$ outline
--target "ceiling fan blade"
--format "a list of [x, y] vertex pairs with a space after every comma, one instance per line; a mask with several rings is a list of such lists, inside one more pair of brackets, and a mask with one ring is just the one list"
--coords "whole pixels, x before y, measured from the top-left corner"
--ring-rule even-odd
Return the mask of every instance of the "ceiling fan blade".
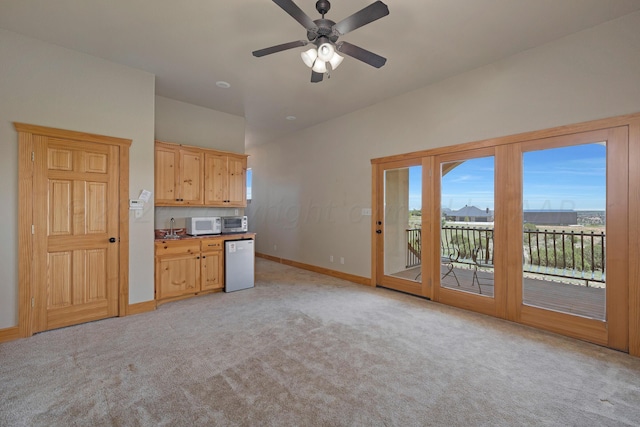
[[386, 64], [386, 58], [383, 57], [369, 51], [347, 42], [338, 42], [337, 45], [337, 50], [347, 55], [364, 62], [374, 67], [379, 68]]
[[260, 57], [271, 54], [290, 49], [307, 45], [309, 42], [302, 40], [290, 42], [258, 50], [252, 52], [255, 57]]
[[313, 83], [321, 82], [323, 79], [323, 75], [322, 73], [318, 73], [312, 70], [311, 81]]
[[317, 30], [317, 27], [313, 20], [303, 11], [291, 0], [273, 0], [274, 4], [275, 3], [302, 25], [306, 29], [313, 32]]
[[341, 35], [345, 34], [383, 17], [389, 14], [388, 6], [381, 1], [377, 1], [357, 12], [334, 25], [333, 29], [338, 31]]

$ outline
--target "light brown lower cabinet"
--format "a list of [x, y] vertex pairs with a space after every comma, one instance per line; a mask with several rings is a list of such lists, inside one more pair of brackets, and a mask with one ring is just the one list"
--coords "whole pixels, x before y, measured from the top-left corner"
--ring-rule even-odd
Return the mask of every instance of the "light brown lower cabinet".
[[201, 241], [201, 261], [200, 259], [201, 271], [200, 282], [202, 291], [215, 290], [222, 290], [224, 287], [224, 265], [223, 240], [219, 239], [207, 239]]
[[199, 292], [220, 290], [224, 289], [224, 268], [223, 239], [219, 238], [212, 239], [166, 240], [155, 242], [155, 285], [156, 297], [158, 301], [197, 294]]

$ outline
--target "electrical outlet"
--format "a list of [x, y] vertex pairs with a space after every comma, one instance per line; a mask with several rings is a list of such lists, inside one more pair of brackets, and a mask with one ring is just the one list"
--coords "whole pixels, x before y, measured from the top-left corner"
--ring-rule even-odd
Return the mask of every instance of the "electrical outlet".
[[237, 216], [239, 214], [239, 210], [237, 209], [235, 209], [234, 214], [235, 215]]
[[331, 256], [330, 254], [329, 260], [332, 264], [334, 262], [334, 258], [332, 254]]
[[340, 257], [340, 263], [344, 265], [345, 263], [345, 259], [344, 257]]
[[274, 251], [277, 251], [277, 245], [274, 244], [273, 249], [274, 247]]

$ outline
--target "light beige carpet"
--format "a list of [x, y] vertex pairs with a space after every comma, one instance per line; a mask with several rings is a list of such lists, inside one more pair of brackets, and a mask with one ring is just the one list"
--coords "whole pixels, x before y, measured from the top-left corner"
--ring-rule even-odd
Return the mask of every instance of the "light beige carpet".
[[640, 359], [596, 346], [452, 308], [388, 290], [375, 289], [257, 259], [256, 288], [229, 294], [215, 294], [163, 305], [155, 312], [124, 318], [116, 318], [38, 334], [31, 338], [0, 344], [0, 426], [366, 426], [515, 426], [519, 425], [604, 426], [640, 425]]

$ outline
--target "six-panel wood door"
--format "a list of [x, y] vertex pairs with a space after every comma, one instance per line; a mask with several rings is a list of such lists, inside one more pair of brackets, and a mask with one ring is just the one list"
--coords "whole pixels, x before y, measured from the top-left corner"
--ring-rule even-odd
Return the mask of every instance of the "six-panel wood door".
[[118, 315], [118, 305], [119, 189], [119, 147], [89, 142], [70, 141], [34, 135], [34, 157], [36, 165], [34, 172], [34, 268], [41, 273], [34, 286], [34, 313], [33, 332], [56, 328]]

